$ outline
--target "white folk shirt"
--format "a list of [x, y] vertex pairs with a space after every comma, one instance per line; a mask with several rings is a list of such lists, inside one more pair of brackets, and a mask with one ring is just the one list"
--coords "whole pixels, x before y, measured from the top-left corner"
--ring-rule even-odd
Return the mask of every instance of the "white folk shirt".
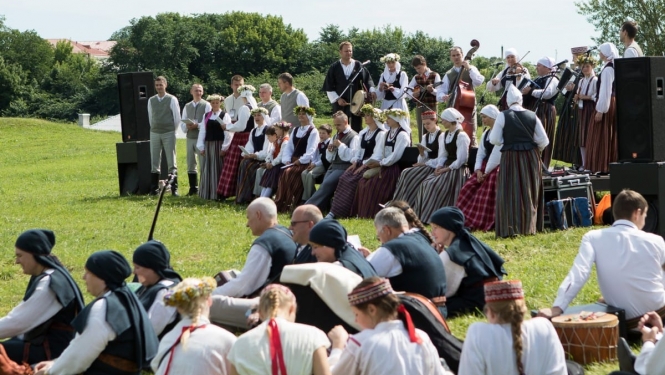
[[[490, 92], [495, 92], [500, 90], [503, 86], [501, 80], [503, 76], [504, 72], [506, 68], [504, 66], [504, 70], [498, 73], [494, 78], [499, 80], [496, 85], [492, 84], [491, 79], [486, 86], [486, 90]], [[529, 71], [525, 69], [524, 74], [516, 77], [516, 83], [519, 88], [519, 85], [524, 78], [531, 79]], [[507, 84], [505, 90], [508, 90], [513, 83], [512, 80], [507, 80]]]
[[366, 329], [350, 337], [344, 350], [334, 349], [331, 353], [329, 361], [333, 375], [387, 374], [396, 375], [445, 375], [444, 370], [440, 363], [438, 352], [425, 332], [416, 328], [416, 335], [422, 340], [421, 344], [411, 342], [408, 333], [400, 319], [386, 322], [381, 322], [373, 329]]
[[389, 147], [385, 145], [389, 136], [391, 131], [396, 131], [400, 128], [396, 129], [392, 129], [379, 135], [376, 137], [377, 145], [381, 143], [382, 156], [373, 154], [370, 159], [379, 161], [381, 166], [391, 166], [400, 160], [406, 147], [410, 145], [410, 135], [405, 131], [401, 131], [396, 136], [394, 147]]
[[[406, 71], [401, 71], [399, 80], [400, 88], [394, 87], [392, 93], [396, 100], [391, 100], [385, 99], [386, 91], [376, 90], [377, 100], [382, 100], [381, 109], [384, 110], [390, 108], [401, 109], [408, 112], [409, 110], [406, 104], [406, 95], [404, 92], [408, 86], [408, 77]], [[392, 72], [386, 76], [385, 72], [383, 72], [379, 80], [379, 87], [384, 82], [390, 84], [395, 83], [397, 72]]]
[[[147, 312], [155, 333], [159, 335], [163, 332], [167, 325], [172, 323], [176, 318], [178, 314], [177, 309], [171, 306], [166, 306], [164, 302], [164, 296], [170, 291], [167, 289], [161, 289], [156, 295], [152, 305]], [[170, 280], [161, 280], [159, 283], [167, 287], [172, 287], [175, 283]]]
[[[354, 157], [357, 153], [360, 148], [361, 138], [360, 134], [352, 139], [350, 144], [347, 148], [346, 144], [342, 143], [333, 151], [326, 150], [326, 160], [332, 163], [335, 157], [335, 156], [339, 156], [342, 161], [347, 162], [352, 162]], [[341, 134], [345, 135], [351, 130], [350, 126], [346, 131]], [[338, 139], [339, 135], [335, 138]]]
[[599, 89], [596, 95], [596, 111], [600, 113], [608, 113], [612, 96], [612, 88], [615, 78], [614, 70], [613, 67], [604, 67], [600, 74], [601, 84]]
[[457, 292], [459, 288], [464, 277], [467, 276], [465, 270], [464, 266], [460, 265], [456, 263], [451, 260], [449, 254], [445, 250], [438, 254], [440, 258], [444, 267], [446, 279], [446, 292], [445, 296], [450, 297], [454, 296]]
[[459, 130], [456, 142], [457, 151], [456, 155], [456, 159], [453, 163], [449, 165], [449, 168], [455, 170], [460, 168], [465, 165], [468, 159], [468, 151], [470, 143], [470, 139], [466, 133], [462, 128], [462, 126], [458, 124], [455, 128], [450, 130], [444, 141], [443, 145], [440, 144], [439, 153], [440, 156], [437, 159], [437, 167], [440, 168], [444, 167], [445, 163], [449, 155], [444, 145], [449, 144], [453, 141], [455, 131]]
[[[265, 160], [270, 150], [270, 146], [271, 144], [265, 136], [262, 150], [255, 150], [253, 143], [253, 135], [259, 135], [264, 134], [268, 127], [268, 123], [261, 126], [254, 128], [250, 135], [247, 142], [244, 147], [250, 154], [254, 154], [258, 157], [255, 159], [261, 161]], [[247, 155], [242, 151], [241, 156]]]
[[[438, 142], [439, 148], [437, 154], [437, 158], [429, 159], [429, 152], [425, 151], [424, 156], [418, 155], [417, 163], [423, 163], [432, 168], [436, 168], [437, 160], [439, 158], [442, 156], [442, 151], [445, 142], [444, 137], [445, 131], [441, 131], [436, 141]], [[427, 133], [425, 137], [424, 136], [419, 144], [427, 148], [427, 143], [433, 144], [434, 140], [434, 136], [439, 129], [438, 126], [434, 133]]]
[[[366, 258], [375, 270], [378, 276], [386, 278], [391, 278], [400, 275], [403, 271], [402, 265], [394, 255], [386, 248], [382, 246], [375, 251], [369, 254]], [[409, 230], [406, 232], [402, 233], [397, 237], [401, 237], [406, 234], [419, 231], [418, 227]]]
[[[205, 139], [207, 132], [207, 127], [204, 123], [200, 129], [199, 134], [197, 141], [197, 148], [200, 152], [205, 150]], [[233, 137], [233, 133], [228, 131], [224, 131], [224, 140], [222, 146], [222, 151], [227, 151], [232, 141]], [[217, 120], [222, 111], [212, 112], [209, 120], [214, 120], [216, 121], [211, 123], [211, 126], [221, 126]], [[227, 112], [224, 116], [221, 121], [227, 126], [231, 124], [231, 118]], [[205, 122], [205, 115], [204, 120]]]
[[226, 130], [233, 133], [238, 132], [242, 132], [245, 130], [247, 123], [252, 115], [250, 110], [248, 106], [244, 105], [238, 109], [237, 117], [237, 121], [231, 123], [231, 124], [227, 125]]
[[[381, 160], [383, 157], [383, 143], [385, 139], [385, 130], [383, 134], [377, 134], [375, 140], [375, 145], [370, 157], [364, 161], [363, 158], [365, 150], [361, 145], [362, 143], [359, 146], [353, 158], [352, 162], [360, 163], [365, 164], [370, 160]], [[363, 137], [368, 141], [373, 137], [376, 132], [381, 132], [384, 130], [378, 126], [373, 132], [367, 126], [358, 134], [359, 141], [362, 141]]]
[[[173, 114], [174, 132], [181, 123], [181, 117], [178, 99], [175, 96], [171, 95], [170, 108]], [[149, 124], [152, 124], [152, 117], [151, 102], [152, 101], [148, 100], [147, 108], [149, 120]], [[167, 94], [161, 97], [156, 95], [159, 102], [161, 102], [166, 96], [171, 94]]]
[[627, 319], [638, 317], [650, 311], [655, 311], [665, 306], [665, 289], [663, 285], [663, 266], [665, 262], [665, 242], [662, 237], [639, 230], [632, 222], [625, 220], [618, 220], [609, 228], [591, 231], [584, 235], [577, 255], [570, 271], [559, 287], [557, 297], [553, 305], [565, 310], [575, 297], [588, 279], [595, 263], [600, 290], [607, 304], [625, 309]]
[[[581, 79], [579, 85], [578, 94], [581, 95], [590, 96], [591, 98], [595, 98], [597, 94], [597, 81], [598, 77], [594, 74], [589, 77], [585, 77]], [[583, 108], [583, 100], [578, 100], [578, 108]]]
[[[489, 130], [485, 131], [480, 142], [479, 141], [479, 146], [475, 164], [473, 171], [481, 170], [483, 161], [487, 154], [487, 150], [484, 144], [484, 140], [490, 138], [491, 129], [487, 129]], [[498, 145], [493, 148], [483, 173], [488, 174], [499, 166], [501, 157], [501, 151], [502, 145]]]
[[[355, 64], [356, 60], [351, 59], [349, 64], [345, 65], [341, 60], [339, 61], [342, 68], [345, 76], [348, 81], [352, 76], [354, 67], [355, 69]], [[340, 97], [335, 91], [327, 91], [326, 93], [329, 99], [330, 103], [336, 102]], [[369, 90], [371, 93], [375, 92], [375, 88], [370, 86]], [[348, 89], [343, 95], [348, 95]], [[345, 83], [340, 83], [343, 84]]]
[[[31, 330], [55, 316], [63, 307], [58, 301], [56, 295], [50, 288], [50, 276], [44, 276], [38, 283], [35, 290], [27, 301], [22, 301], [4, 317], [0, 319], [0, 339], [6, 339], [17, 336], [21, 339], [23, 334]], [[47, 268], [44, 272], [50, 275], [55, 271]]]
[[[493, 324], [481, 322], [471, 324], [467, 332], [462, 351], [459, 368], [458, 375], [513, 375], [518, 374], [510, 324]], [[543, 318], [534, 318], [523, 322], [521, 326], [523, 346], [522, 364], [526, 375], [567, 375], [566, 363], [563, 349], [556, 332], [551, 323]]]
[[559, 83], [559, 79], [555, 77], [550, 77], [545, 80], [547, 87], [542, 89], [535, 89], [530, 92], [531, 96], [539, 100], [542, 95], [542, 100], [546, 100], [550, 99], [555, 96], [558, 92], [557, 87]]
[[[414, 89], [418, 83], [417, 84], [416, 77], [417, 75], [412, 78], [412, 79], [409, 84], [409, 88]], [[441, 82], [440, 74], [436, 73], [435, 74], [434, 82], [435, 84]], [[426, 79], [428, 79], [430, 74], [433, 72], [428, 68], [424, 74], [423, 74]], [[437, 96], [437, 89], [439, 88], [434, 88], [431, 94]], [[409, 100], [410, 98], [411, 100], [411, 95], [407, 95]]]
[[637, 373], [641, 375], [661, 375], [665, 374], [665, 361], [662, 359], [665, 358], [665, 340], [662, 339], [662, 334], [658, 333], [657, 336], [658, 340], [656, 344], [650, 341], [645, 342], [634, 364], [634, 368]]
[[272, 259], [266, 249], [258, 244], [251, 245], [251, 247], [242, 270], [236, 278], [232, 279], [225, 284], [215, 289], [212, 294], [215, 295], [221, 295], [231, 297], [241, 297], [249, 295], [260, 288], [266, 281], [269, 275], [272, 263]]
[[173, 353], [169, 353], [171, 348], [181, 336], [183, 327], [192, 326], [192, 319], [188, 317], [182, 319], [172, 330], [164, 336], [160, 342], [157, 354], [150, 364], [155, 375], [164, 375], [172, 355], [170, 367], [170, 374], [212, 374], [225, 375], [229, 374], [229, 364], [226, 358], [236, 340], [235, 336], [226, 330], [210, 323], [208, 319], [204, 317], [198, 318], [197, 327], [190, 335], [186, 343], [186, 347], [180, 343], [176, 345]]
[[66, 375], [82, 373], [89, 368], [110, 342], [116, 338], [116, 334], [106, 320], [106, 299], [98, 299], [92, 306], [86, 323], [86, 327], [82, 333], [77, 333], [63, 353], [54, 362], [48, 373], [51, 375]]
[[236, 97], [232, 94], [225, 98], [224, 103], [224, 107], [228, 114], [234, 113], [233, 114], [230, 119], [234, 122], [238, 120], [239, 112], [240, 108], [246, 104], [241, 96]]
[[[483, 82], [485, 78], [478, 70], [475, 66], [470, 66], [469, 73], [472, 82], [471, 83], [473, 88], [480, 86]], [[447, 74], [442, 78], [443, 82], [441, 88], [437, 93], [437, 101], [444, 103], [443, 96], [450, 94], [450, 82]], [[453, 67], [454, 71], [459, 73], [462, 68], [461, 66], [459, 67]]]
[[291, 135], [288, 143], [282, 145], [282, 149], [279, 151], [283, 151], [281, 161], [284, 165], [290, 164], [295, 148], [295, 137], [297, 136], [303, 143], [302, 137], [304, 137], [308, 129], [312, 129], [307, 140], [306, 152], [298, 159], [302, 165], [306, 165], [311, 162], [320, 140], [318, 132], [312, 123], [308, 125], [297, 127], [295, 131]]
[[[181, 120], [189, 119], [188, 118], [186, 112], [186, 104], [185, 106], [182, 110], [181, 116]], [[212, 109], [210, 103], [206, 102], [204, 112], [204, 114], [210, 112]], [[187, 128], [187, 124], [183, 123], [182, 121], [180, 125], [182, 132], [187, 133], [189, 129]], [[204, 115], [204, 119], [201, 123], [197, 122], [197, 128], [200, 129], [205, 125], [203, 121], [205, 121], [205, 117]], [[194, 102], [192, 100], [192, 103], [195, 108], [202, 102]], [[197, 120], [195, 119], [190, 119], [193, 120]]]
[[[309, 101], [307, 97], [302, 91], [298, 91], [298, 94], [296, 98], [296, 105], [299, 106], [309, 107]], [[284, 93], [288, 96], [292, 95], [295, 90], [296, 89], [292, 89], [289, 93]], [[281, 110], [280, 108], [280, 112], [281, 114]]]
[[[276, 104], [272, 110], [269, 115], [269, 117], [264, 115], [264, 120], [266, 125], [272, 125], [276, 123], [281, 121], [282, 116], [281, 111], [281, 105], [277, 104]], [[260, 104], [266, 104], [262, 102], [261, 102]]]
[[[496, 119], [490, 134], [490, 142], [496, 146], [503, 145], [504, 141], [503, 136], [503, 130], [505, 123], [505, 117], [503, 112], [500, 112]], [[550, 142], [540, 119], [536, 115], [536, 124], [534, 134], [534, 141], [541, 152]], [[519, 104], [512, 104], [509, 109], [519, 112], [527, 110]]]

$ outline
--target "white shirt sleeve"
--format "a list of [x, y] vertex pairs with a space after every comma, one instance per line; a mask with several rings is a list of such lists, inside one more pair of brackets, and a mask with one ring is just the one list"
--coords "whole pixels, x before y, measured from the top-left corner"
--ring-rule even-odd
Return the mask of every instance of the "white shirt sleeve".
[[593, 265], [595, 262], [595, 252], [587, 234], [582, 239], [578, 253], [568, 274], [559, 287], [553, 306], [558, 307], [565, 310], [577, 295], [580, 290], [587, 281], [591, 273]]
[[442, 251], [439, 255], [444, 267], [446, 279], [446, 297], [454, 296], [457, 292], [461, 284], [462, 280], [465, 276], [465, 270], [463, 266], [453, 262], [446, 251]]
[[299, 159], [300, 163], [304, 165], [305, 164], [309, 164], [313, 158], [314, 154], [317, 150], [317, 147], [320, 140], [318, 132], [314, 127], [308, 138], [307, 143], [307, 148], [305, 152]]
[[[436, 72], [434, 82], [435, 84], [441, 82], [441, 78], [438, 72], [437, 74]], [[438, 94], [438, 88], [434, 88], [432, 94], [436, 97]]]
[[227, 124], [226, 130], [230, 132], [243, 132], [251, 115], [249, 108], [245, 104], [238, 109], [238, 119], [235, 123]]
[[495, 92], [501, 89], [503, 86], [501, 82], [501, 79], [504, 73], [505, 67], [497, 74], [497, 75], [493, 77], [499, 80], [496, 85], [492, 84], [492, 80], [489, 80], [486, 85], [486, 90], [490, 92]]
[[326, 93], [331, 104], [337, 101], [339, 97], [339, 95], [334, 91], [327, 91]]
[[376, 135], [375, 142], [375, 146], [372, 154], [369, 159], [363, 161], [363, 164], [367, 164], [369, 160], [381, 161], [383, 159], [385, 139], [388, 132], [384, 131]]
[[149, 123], [150, 127], [152, 127], [152, 114], [151, 105], [151, 101], [149, 98], [148, 102], [147, 107]]
[[157, 294], [153, 303], [148, 312], [148, 316], [155, 332], [158, 336], [162, 333], [166, 326], [174, 321], [177, 315], [177, 311], [175, 307], [164, 305], [164, 296], [168, 293], [168, 289], [162, 289]]
[[180, 124], [181, 122], [180, 109], [178, 100], [175, 96], [171, 96], [171, 98], [170, 107], [174, 117], [173, 116], [174, 126], [174, 132]]
[[665, 373], [665, 361], [663, 361], [665, 353], [665, 340], [661, 339], [655, 344], [649, 341], [649, 342], [644, 343], [642, 348], [635, 362], [634, 368], [637, 373], [641, 375], [656, 374], [661, 374]]
[[458, 169], [467, 163], [468, 157], [468, 151], [470, 143], [470, 139], [464, 130], [460, 130], [457, 137], [456, 144], [457, 150], [456, 155], [456, 159], [449, 167], [452, 169]]
[[484, 77], [475, 66], [470, 66], [469, 74], [472, 82], [471, 83], [474, 88], [479, 86], [483, 83], [485, 79]]
[[550, 141], [545, 130], [541, 121], [537, 116], [536, 118], [536, 123], [534, 135], [534, 141], [537, 145], [540, 151], [544, 150], [548, 145]]
[[501, 157], [501, 153], [502, 145], [495, 145], [490, 156], [486, 165], [484, 173], [488, 174], [498, 167], [500, 165]]
[[281, 121], [282, 116], [281, 111], [281, 107], [278, 103], [273, 109], [270, 114], [270, 118], [268, 119], [267, 124], [269, 126]]
[[[186, 112], [186, 106], [182, 108], [181, 118], [182, 120], [187, 119]], [[181, 122], [180, 125], [181, 130], [185, 133], [188, 131], [187, 126], [184, 122]]]
[[[227, 130], [228, 131], [224, 131], [224, 140], [222, 146], [222, 151], [227, 151], [229, 148], [233, 139], [234, 135], [234, 133]], [[230, 115], [226, 112], [225, 115], [223, 119], [223, 123], [228, 127], [232, 122]]]
[[107, 344], [116, 338], [116, 334], [106, 320], [106, 299], [99, 299], [94, 303], [89, 314], [85, 329], [81, 334], [77, 334], [59, 358], [56, 359], [49, 371], [49, 375], [65, 375], [82, 373], [89, 368], [102, 351], [106, 348]]
[[442, 80], [443, 82], [439, 88], [437, 92], [436, 99], [438, 102], [443, 102], [443, 96], [448, 95], [450, 88], [450, 80], [448, 79], [448, 75], [446, 74]]
[[632, 47], [629, 47], [625, 49], [623, 56], [625, 58], [639, 57], [639, 56], [636, 49]]
[[385, 82], [383, 75], [383, 73], [381, 73], [377, 86], [376, 93], [377, 100], [384, 100], [385, 96], [385, 91], [378, 88], [381, 86], [381, 83]]
[[531, 91], [531, 95], [537, 99], [541, 98], [541, 94], [543, 100], [547, 100], [555, 96], [558, 92], [557, 88], [559, 81], [556, 77], [550, 77], [546, 82], [546, 84], [549, 83], [546, 88], [542, 89], [536, 89]]
[[[250, 133], [248, 140], [244, 146], [245, 149], [251, 154], [255, 153], [255, 151], [253, 145], [252, 137], [257, 128], [255, 127]], [[241, 152], [241, 156], [247, 155], [243, 152]]]
[[55, 294], [50, 288], [50, 276], [45, 276], [39, 281], [35, 290], [27, 301], [22, 301], [4, 317], [0, 321], [0, 339], [10, 338], [27, 332], [45, 322], [58, 313], [63, 307], [58, 301]]
[[362, 373], [362, 369], [358, 356], [360, 349], [358, 344], [350, 340], [344, 350], [338, 349], [333, 349], [329, 358], [329, 363], [331, 367], [331, 375], [357, 375]]
[[503, 145], [503, 130], [505, 122], [505, 117], [503, 113], [499, 113], [496, 119], [489, 136], [490, 142], [494, 145]]
[[378, 249], [370, 254], [367, 259], [374, 268], [378, 276], [388, 278], [400, 275], [404, 271], [400, 263], [388, 249], [384, 247], [379, 247]]
[[309, 107], [309, 101], [305, 94], [301, 91], [298, 94], [297, 98], [296, 96], [296, 103], [298, 106], [302, 106]]
[[230, 297], [243, 297], [255, 291], [264, 284], [268, 277], [272, 263], [272, 259], [266, 249], [259, 245], [255, 244], [251, 246], [242, 270], [236, 278], [229, 281], [225, 284], [217, 288], [213, 291], [213, 295], [222, 295]]
[[408, 133], [404, 131], [400, 131], [398, 135], [392, 152], [389, 156], [384, 158], [380, 160], [380, 166], [391, 166], [396, 163], [400, 160], [404, 152], [405, 148], [409, 145], [410, 137]]
[[483, 134], [481, 137], [480, 141], [478, 143], [478, 150], [477, 152], [475, 164], [473, 168], [472, 172], [474, 172], [481, 169], [483, 160], [484, 159], [486, 155], [486, 151], [484, 143], [485, 136], [489, 136], [489, 131], [487, 134]]
[[[205, 149], [205, 139], [207, 132], [207, 127], [205, 123], [205, 121], [206, 115], [204, 115], [203, 121], [200, 126], [199, 133], [197, 140], [196, 146], [199, 151], [204, 151]], [[206, 114], [208, 113], [207, 111]]]
[[607, 67], [602, 70], [600, 78], [601, 80], [600, 90], [597, 93], [596, 111], [602, 113], [608, 113], [611, 99], [612, 90], [612, 86], [614, 82], [614, 69], [611, 67]]
[[[263, 148], [257, 152], [256, 151], [257, 159], [261, 161], [266, 160], [267, 157], [271, 152], [270, 146], [273, 145], [268, 141], [267, 137], [266, 137], [263, 144]], [[265, 135], [265, 130], [267, 129], [264, 129], [264, 137]]]
[[486, 368], [483, 352], [483, 338], [482, 325], [479, 323], [475, 323], [470, 326], [465, 337], [460, 360], [458, 375], [470, 375], [485, 374], [489, 369]]

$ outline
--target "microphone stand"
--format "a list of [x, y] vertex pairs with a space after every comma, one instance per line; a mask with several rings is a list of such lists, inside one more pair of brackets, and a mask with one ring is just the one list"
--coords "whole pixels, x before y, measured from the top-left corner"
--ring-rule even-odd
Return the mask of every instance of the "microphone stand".
[[165, 184], [161, 189], [160, 195], [154, 216], [151, 228], [148, 237], [148, 241], [153, 240], [153, 236], [160, 209], [162, 204], [163, 198], [165, 192], [167, 187], [171, 186], [177, 174], [169, 174]]
[[[487, 90], [486, 88], [485, 90], [483, 93], [483, 94], [479, 100], [479, 104], [482, 105], [486, 104], [485, 103], [485, 97]], [[490, 77], [490, 81], [493, 79], [496, 73], [497, 69], [499, 65], [496, 65], [495, 63], [495, 67]]]
[[547, 89], [553, 80], [553, 79], [556, 75], [556, 74], [560, 69], [557, 65], [556, 71], [549, 73], [550, 77], [548, 79], [546, 84], [543, 88], [542, 90], [543, 90], [537, 101], [533, 111], [537, 113], [538, 110]]
[[[347, 106], [348, 108], [351, 104], [353, 99], [353, 91], [352, 86], [354, 82], [359, 75], [365, 68], [361, 62], [361, 67], [355, 75], [349, 80], [347, 85], [340, 95], [338, 97], [342, 98], [348, 89], [349, 92], [349, 99], [347, 102]], [[349, 109], [349, 114], [350, 112], [350, 107]], [[358, 60], [353, 60], [356, 61]]]

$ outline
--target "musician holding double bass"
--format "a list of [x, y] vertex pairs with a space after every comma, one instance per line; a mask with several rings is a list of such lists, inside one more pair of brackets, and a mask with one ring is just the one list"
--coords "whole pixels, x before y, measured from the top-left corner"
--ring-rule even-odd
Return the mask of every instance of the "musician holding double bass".
[[[471, 140], [470, 147], [474, 148], [477, 147], [476, 134], [477, 126], [475, 93], [474, 88], [484, 83], [484, 77], [475, 66], [469, 64], [470, 57], [477, 48], [474, 44], [475, 49], [463, 57], [463, 52], [461, 47], [454, 47], [450, 49], [450, 58], [454, 65], [452, 68], [445, 73], [441, 87], [438, 91], [437, 96], [437, 101], [446, 103], [448, 108], [455, 108], [463, 114], [466, 120], [463, 126], [465, 131]], [[462, 98], [465, 94], [474, 99], [470, 107]]]
[[[342, 111], [348, 116], [352, 129], [356, 132], [362, 131], [362, 116], [351, 113], [351, 104], [356, 93], [362, 90], [368, 94], [372, 101], [376, 100], [375, 87], [372, 79], [367, 69], [358, 61], [353, 59], [353, 46], [349, 41], [340, 42], [339, 50], [340, 60], [336, 61], [330, 66], [325, 79], [322, 90], [326, 92], [329, 99], [332, 105], [332, 112]], [[350, 80], [356, 77], [349, 89], [346, 89]], [[362, 103], [359, 103], [358, 108], [362, 107]]]

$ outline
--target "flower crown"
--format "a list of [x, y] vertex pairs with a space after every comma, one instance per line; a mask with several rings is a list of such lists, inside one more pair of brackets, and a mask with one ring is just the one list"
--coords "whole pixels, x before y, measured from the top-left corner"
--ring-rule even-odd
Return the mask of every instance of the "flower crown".
[[379, 109], [374, 107], [370, 104], [365, 104], [360, 109], [361, 113], [365, 116], [369, 116], [382, 122], [385, 122], [385, 112], [384, 112]]
[[399, 62], [400, 60], [400, 55], [395, 53], [390, 53], [380, 58], [380, 62], [384, 63], [391, 62]]
[[388, 109], [382, 112], [387, 116], [390, 116], [400, 118], [405, 118], [409, 117], [409, 113], [403, 110], [394, 108], [392, 109]]
[[254, 115], [260, 113], [264, 115], [268, 115], [268, 111], [266, 108], [260, 107], [258, 107], [251, 110], [251, 115]]
[[598, 61], [597, 59], [596, 59], [592, 56], [586, 54], [582, 54], [576, 59], [576, 63], [579, 67], [585, 64], [597, 65]]
[[316, 112], [314, 108], [305, 106], [296, 106], [294, 109], [293, 113], [297, 115], [301, 113], [301, 112], [305, 112], [307, 115], [314, 116], [316, 115]]
[[288, 122], [284, 121], [281, 121], [274, 124], [273, 125], [281, 128], [290, 129], [292, 126], [292, 124]]
[[164, 301], [165, 305], [174, 307], [189, 303], [194, 299], [210, 295], [217, 285], [216, 281], [210, 277], [203, 277], [198, 284], [194, 285], [180, 283], [171, 289], [164, 297]]
[[223, 103], [224, 97], [219, 94], [212, 94], [207, 96], [206, 101], [211, 102], [209, 101], [218, 100]]
[[237, 91], [240, 92], [238, 93], [245, 91], [251, 91], [253, 94], [256, 90], [255, 87], [251, 85], [241, 85], [240, 88], [239, 86]]

